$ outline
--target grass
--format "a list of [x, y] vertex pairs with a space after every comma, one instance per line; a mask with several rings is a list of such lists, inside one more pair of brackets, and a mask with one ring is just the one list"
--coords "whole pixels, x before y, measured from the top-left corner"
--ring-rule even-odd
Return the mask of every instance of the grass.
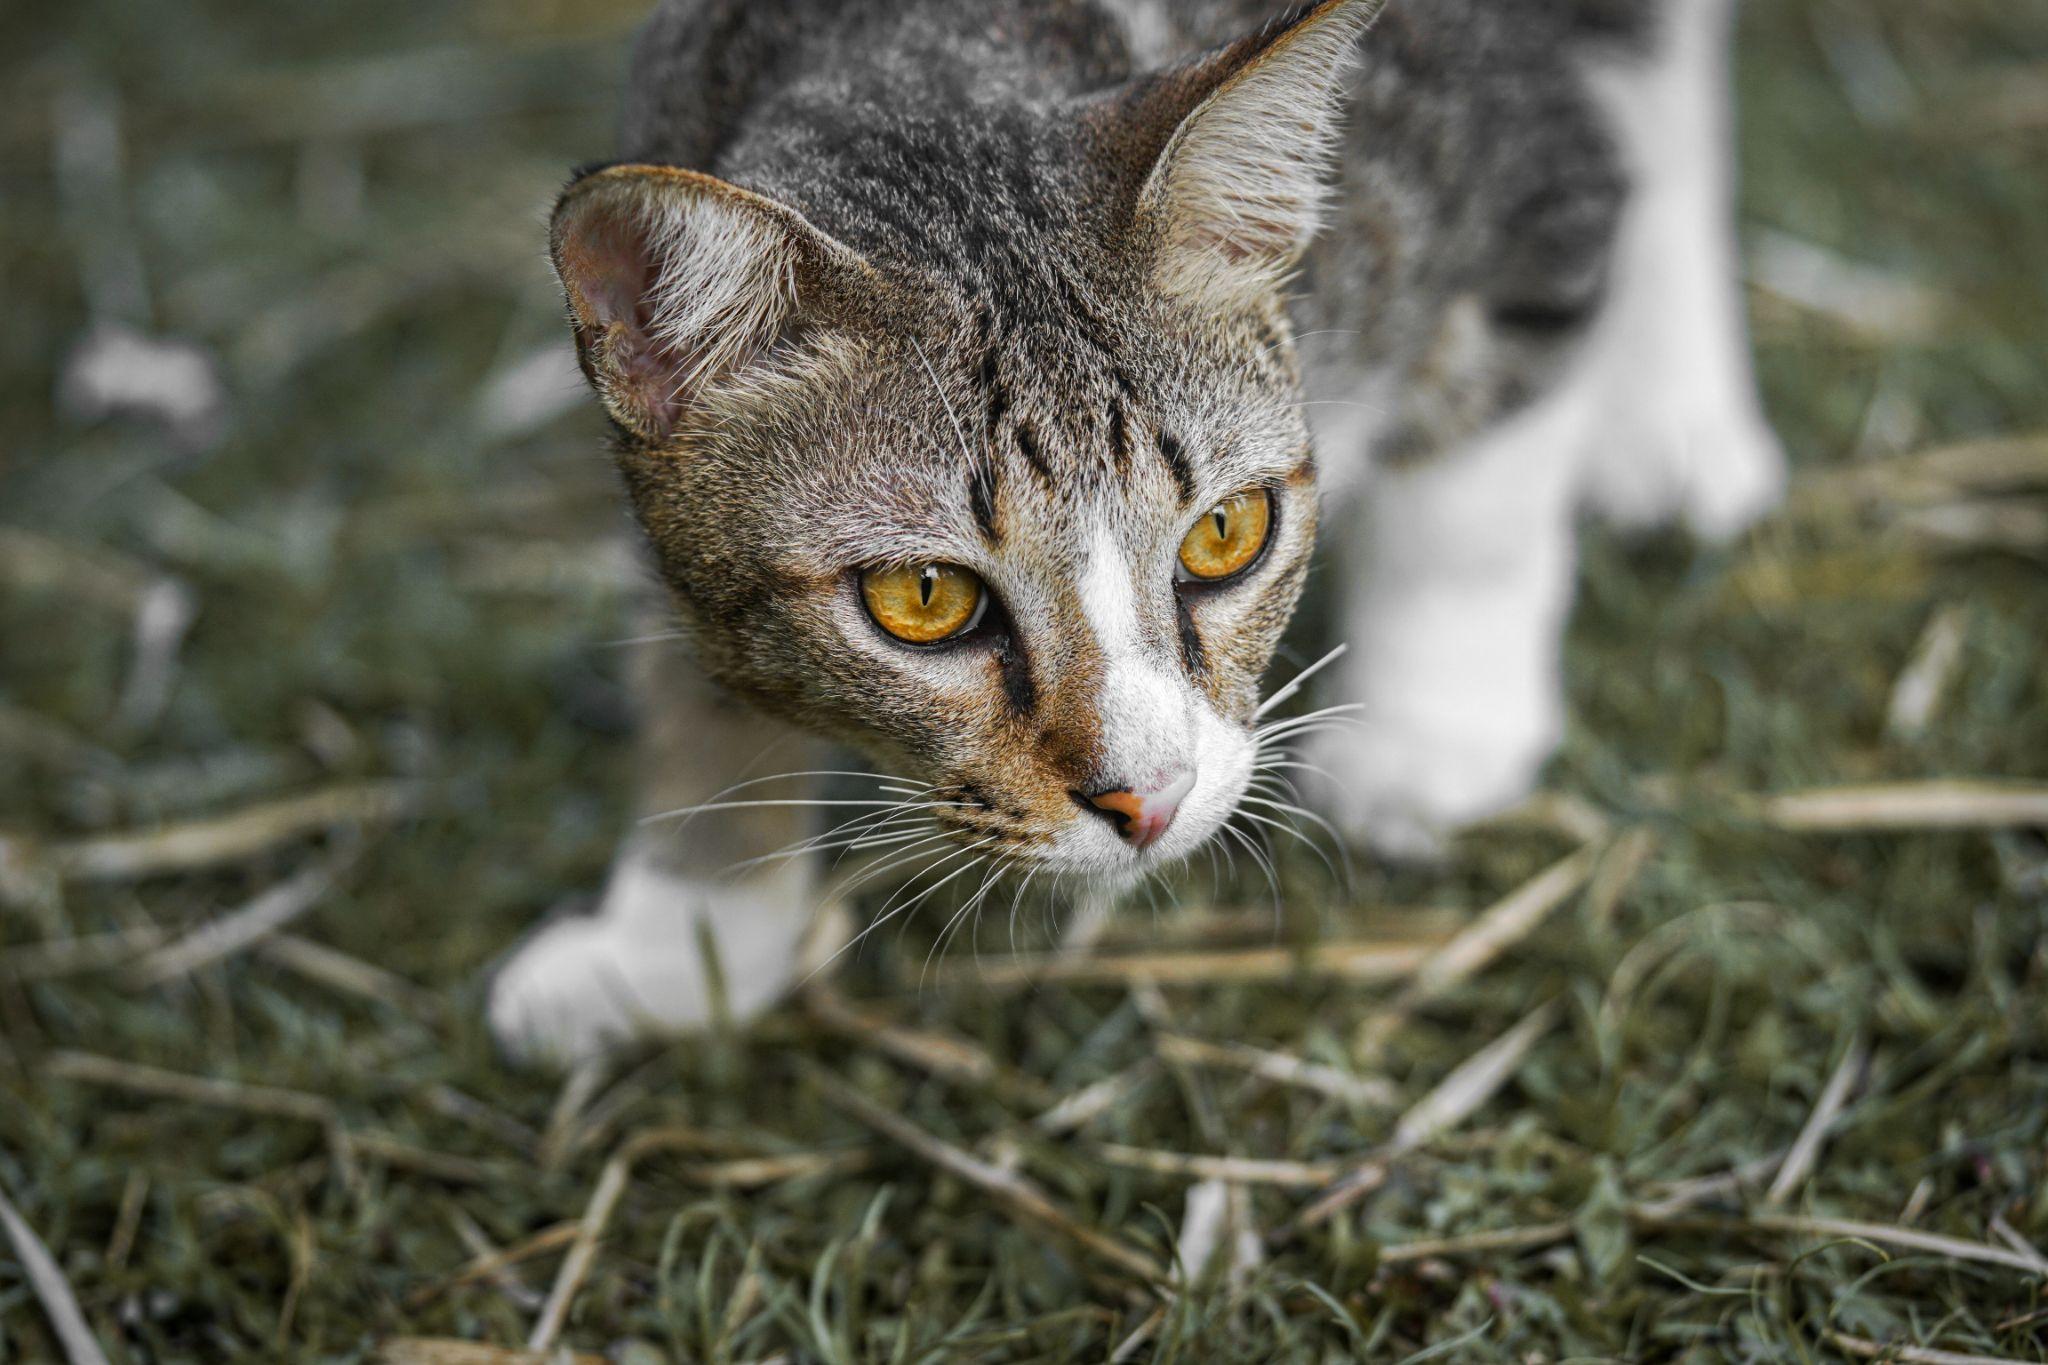
[[[1128, 914], [1103, 952], [1153, 954], [1150, 973], [997, 988], [1010, 942], [997, 924], [924, 973], [937, 920], [871, 946], [823, 999], [563, 1083], [501, 1068], [478, 1022], [479, 974], [540, 913], [593, 891], [627, 811], [616, 505], [587, 404], [545, 402], [557, 377], [493, 383], [562, 340], [539, 249], [541, 213], [564, 168], [605, 150], [628, 5], [621, 0], [287, 8], [186, 0], [0, 14], [10, 98], [0, 129], [9, 318], [0, 345], [0, 1183], [113, 1361], [448, 1359], [422, 1337], [521, 1347], [535, 1334], [619, 1361], [1518, 1361], [2048, 1360], [2048, 1300], [2021, 1247], [2048, 1242], [2048, 844], [2026, 811], [1958, 829], [1951, 789], [1888, 821], [1809, 830], [1758, 795], [1940, 779], [2048, 780], [2048, 11], [1979, 1], [1785, 0], [1748, 7], [1740, 50], [1756, 326], [1770, 408], [1801, 469], [1793, 510], [1729, 552], [1591, 538], [1569, 656], [1574, 730], [1546, 785], [1578, 804], [1472, 832], [1436, 868], [1363, 868], [1349, 893], [1285, 850], [1278, 927], [1261, 883], [1191, 881], [1177, 910]], [[197, 341], [219, 360], [230, 400], [221, 434], [61, 415], [51, 402], [65, 355], [96, 318]], [[205, 865], [108, 866], [108, 835], [242, 815], [245, 846]], [[23, 1257], [0, 1247], [0, 1362], [62, 1358]], [[1262, 1239], [1258, 1264], [1164, 1287], [1195, 1205]], [[306, 893], [299, 919], [247, 942], [183, 936], [284, 886]], [[1887, 724], [1900, 678], [1930, 635], [1952, 656], [1923, 725]], [[1813, 295], [1783, 262], [1786, 238], [1876, 272], [1839, 297]], [[1479, 924], [1496, 939], [1462, 974], [1414, 976], [1416, 950]], [[1961, 477], [1955, 444], [2014, 437], [2005, 475]], [[190, 607], [190, 629], [131, 643], [144, 601]], [[273, 803], [337, 790], [354, 834]], [[1545, 895], [1479, 916], [1550, 869]], [[1381, 944], [1332, 971], [1331, 944]], [[1342, 1207], [1304, 1218], [1337, 1175]]]

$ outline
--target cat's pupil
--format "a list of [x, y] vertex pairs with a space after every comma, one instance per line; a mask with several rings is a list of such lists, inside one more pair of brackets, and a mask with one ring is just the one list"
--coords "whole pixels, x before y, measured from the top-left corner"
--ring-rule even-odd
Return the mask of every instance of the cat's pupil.
[[930, 607], [937, 579], [937, 569], [932, 566], [927, 566], [920, 575], [919, 589], [922, 606]]
[[1223, 507], [1217, 507], [1212, 513], [1216, 536], [1219, 541], [1227, 539], [1228, 513]]

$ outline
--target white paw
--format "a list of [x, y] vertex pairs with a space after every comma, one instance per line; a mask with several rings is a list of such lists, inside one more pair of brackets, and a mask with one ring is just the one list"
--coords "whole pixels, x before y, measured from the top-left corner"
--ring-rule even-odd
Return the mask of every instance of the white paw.
[[499, 972], [491, 985], [487, 1016], [493, 1035], [513, 1061], [558, 1067], [585, 1060], [636, 1038], [680, 1035], [701, 1029], [714, 1021], [714, 989], [705, 959], [706, 939], [714, 952], [730, 1018], [740, 1022], [775, 1004], [798, 977], [803, 940], [812, 919], [811, 887], [804, 869], [788, 867], [742, 883], [680, 878], [630, 855], [615, 868], [598, 914], [551, 925], [533, 936]]
[[1679, 522], [1703, 540], [1720, 544], [1739, 536], [1780, 505], [1786, 490], [1787, 468], [1781, 445], [1769, 426], [1745, 402], [1722, 414], [1673, 419], [1645, 428], [1640, 438], [1601, 453], [1593, 465], [1586, 494], [1595, 510], [1615, 525], [1635, 531]]
[[1317, 735], [1305, 748], [1304, 757], [1328, 774], [1317, 778], [1320, 800], [1335, 824], [1357, 843], [1396, 859], [1429, 860], [1441, 854], [1445, 839], [1457, 830], [1515, 805], [1534, 789], [1537, 777], [1561, 737], [1561, 716], [1530, 712], [1505, 725], [1495, 716], [1412, 718], [1404, 723], [1389, 717], [1368, 717], [1366, 723]]

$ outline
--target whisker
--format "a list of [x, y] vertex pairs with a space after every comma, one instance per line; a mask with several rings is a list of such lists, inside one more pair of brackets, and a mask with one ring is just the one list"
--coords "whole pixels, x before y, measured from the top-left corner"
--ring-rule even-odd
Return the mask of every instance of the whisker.
[[932, 365], [922, 347], [914, 337], [910, 342], [929, 378], [954, 429], [959, 445], [959, 454], [971, 464], [973, 457], [963, 428], [940, 382]]
[[[855, 949], [890, 920], [917, 902], [913, 901], [902, 906], [891, 908], [903, 893], [899, 891], [876, 918], [818, 965], [803, 979], [807, 982], [830, 966], [846, 953]], [[974, 852], [981, 844], [964, 849], [958, 850], [927, 871], [942, 867], [957, 857]]]
[[1282, 916], [1282, 899], [1276, 871], [1267, 855], [1248, 834], [1232, 825], [1226, 823], [1222, 828], [1237, 838], [1248, 854], [1260, 868], [1270, 886], [1276, 924]]
[[[742, 801], [708, 803], [645, 816], [639, 822], [643, 825], [676, 818], [720, 811], [757, 808], [878, 807], [892, 810], [906, 804], [898, 801], [864, 800], [845, 800], [826, 798], [806, 798], [802, 799], [753, 799]], [[961, 802], [928, 802], [915, 804], [915, 809], [958, 808], [966, 804]]]
[[1344, 656], [1349, 650], [1349, 643], [1340, 643], [1323, 656], [1303, 669], [1290, 681], [1261, 703], [1253, 712], [1253, 719], [1257, 720], [1298, 693], [1308, 680], [1329, 664]]
[[1321, 708], [1295, 716], [1285, 717], [1257, 727], [1254, 732], [1257, 737], [1267, 737], [1288, 727], [1332, 716], [1353, 714], [1367, 709], [1363, 703], [1344, 703]]
[[1334, 880], [1349, 880], [1342, 875], [1317, 843], [1299, 830], [1281, 821], [1247, 810], [1241, 809], [1236, 813], [1264, 827], [1279, 830], [1305, 845], [1326, 867]]
[[1307, 339], [1328, 335], [1360, 335], [1356, 329], [1318, 329], [1287, 338], [1260, 349], [1256, 354], [1260, 358], [1287, 344], [1290, 340], [1296, 344]]

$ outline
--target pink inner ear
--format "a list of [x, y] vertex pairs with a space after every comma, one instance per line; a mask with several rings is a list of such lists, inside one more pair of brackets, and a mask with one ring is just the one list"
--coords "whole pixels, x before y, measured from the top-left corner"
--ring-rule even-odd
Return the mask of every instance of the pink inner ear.
[[563, 259], [564, 274], [572, 281], [572, 288], [592, 315], [590, 319], [600, 330], [619, 323], [638, 331], [644, 326], [646, 316], [645, 299], [651, 282], [646, 237], [633, 225], [607, 215], [598, 220], [579, 225], [581, 229], [564, 244]]
[[597, 369], [625, 424], [657, 440], [673, 431], [679, 407], [676, 390], [682, 368], [679, 358], [665, 354], [652, 333], [652, 291], [656, 283], [648, 235], [637, 222], [606, 205], [589, 209], [564, 236], [559, 247], [559, 264], [585, 345], [598, 348]]

